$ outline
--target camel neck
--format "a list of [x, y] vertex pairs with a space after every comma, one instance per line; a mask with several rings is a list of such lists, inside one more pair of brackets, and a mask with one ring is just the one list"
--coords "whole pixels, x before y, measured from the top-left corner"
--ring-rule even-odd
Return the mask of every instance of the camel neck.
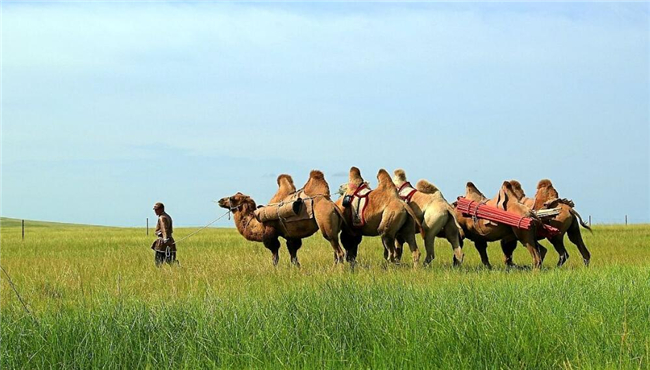
[[263, 225], [256, 219], [251, 211], [240, 210], [235, 212], [234, 216], [235, 224], [239, 233], [246, 239], [251, 241], [262, 242], [264, 229]]

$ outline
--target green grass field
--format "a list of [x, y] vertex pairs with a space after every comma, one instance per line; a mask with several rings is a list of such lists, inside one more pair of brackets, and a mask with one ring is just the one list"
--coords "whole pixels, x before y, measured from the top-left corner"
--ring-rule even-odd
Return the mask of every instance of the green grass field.
[[[3, 274], [1, 281], [1, 368], [7, 368], [288, 368], [570, 368], [650, 368], [650, 225], [594, 226], [594, 234], [582, 233], [592, 254], [592, 267], [584, 268], [576, 247], [566, 241], [571, 258], [563, 268], [556, 269], [557, 254], [551, 246], [543, 270], [504, 270], [498, 243], [488, 247], [495, 270], [485, 270], [471, 241], [465, 243], [466, 260], [462, 267], [453, 269], [451, 248], [445, 240], [436, 240], [437, 257], [431, 267], [412, 269], [408, 249], [403, 266], [383, 266], [381, 244], [377, 238], [366, 238], [360, 248], [358, 268], [351, 272], [348, 265], [333, 266], [331, 246], [319, 235], [306, 239], [299, 253], [302, 269], [291, 267], [284, 247], [278, 268], [271, 266], [270, 253], [260, 244], [245, 241], [234, 229], [207, 229], [179, 244], [180, 267], [155, 268], [149, 246], [154, 237], [145, 235], [145, 229], [96, 227], [28, 222], [25, 241], [21, 241], [20, 221], [2, 219], [0, 264], [9, 274], [33, 315], [26, 312]], [[515, 253], [515, 262], [529, 265], [530, 254], [520, 246]], [[177, 240], [197, 229], [181, 228], [174, 233]]]

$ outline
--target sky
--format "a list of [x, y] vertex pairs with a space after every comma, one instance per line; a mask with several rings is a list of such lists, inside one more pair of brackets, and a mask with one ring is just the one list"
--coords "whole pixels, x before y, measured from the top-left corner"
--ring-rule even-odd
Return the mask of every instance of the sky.
[[[144, 226], [147, 216], [153, 224], [152, 204], [163, 201], [177, 226], [202, 226], [225, 212], [212, 201], [242, 191], [263, 205], [275, 193], [277, 174], [290, 173], [299, 188], [306, 182], [310, 169], [322, 169], [333, 191], [346, 181], [350, 166], [357, 166], [374, 187], [378, 170], [403, 168], [412, 183], [424, 177], [438, 186], [449, 201], [464, 193], [466, 181], [472, 181], [490, 198], [505, 180], [518, 179], [531, 197], [540, 179], [550, 178], [561, 196], [575, 200], [577, 210], [595, 223], [622, 223], [626, 214], [631, 223], [650, 223], [650, 26], [649, 3], [487, 3], [189, 3], [169, 2], [123, 3], [1, 3], [1, 185], [0, 214], [4, 217], [117, 226]], [[216, 226], [233, 227], [232, 220], [222, 219]]]

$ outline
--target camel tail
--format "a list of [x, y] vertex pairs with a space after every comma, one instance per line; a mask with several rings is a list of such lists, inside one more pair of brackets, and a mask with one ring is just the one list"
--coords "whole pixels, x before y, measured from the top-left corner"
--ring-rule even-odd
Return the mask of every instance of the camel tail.
[[593, 231], [590, 226], [585, 223], [578, 212], [571, 208], [570, 211], [570, 213], [577, 217], [579, 221], [579, 224], [584, 228], [588, 230], [593, 234]]
[[404, 203], [406, 210], [412, 218], [416, 224], [416, 225], [419, 229], [421, 235], [424, 240], [425, 238], [425, 231], [421, 223], [412, 209], [407, 203]]

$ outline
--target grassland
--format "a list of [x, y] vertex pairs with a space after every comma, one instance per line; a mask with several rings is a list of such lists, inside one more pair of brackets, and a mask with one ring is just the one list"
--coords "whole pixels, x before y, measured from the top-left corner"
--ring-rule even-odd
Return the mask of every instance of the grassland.
[[[179, 244], [180, 267], [154, 268], [150, 237], [142, 229], [95, 227], [27, 222], [26, 240], [21, 241], [19, 222], [3, 219], [1, 227], [0, 263], [10, 275], [32, 314], [26, 312], [3, 275], [0, 287], [1, 368], [162, 368], [650, 368], [650, 225], [621, 226], [596, 226], [593, 234], [583, 233], [593, 256], [591, 268], [584, 268], [576, 248], [569, 244], [570, 261], [563, 268], [556, 269], [557, 254], [551, 247], [542, 271], [507, 271], [502, 267], [499, 245], [490, 245], [489, 252], [496, 269], [484, 270], [471, 241], [465, 244], [466, 259], [462, 268], [451, 267], [452, 250], [446, 241], [437, 240], [437, 258], [430, 268], [413, 269], [408, 265], [383, 267], [379, 240], [365, 239], [360, 249], [360, 267], [351, 273], [348, 266], [333, 266], [331, 248], [319, 235], [306, 240], [300, 252], [302, 269], [291, 268], [285, 248], [278, 268], [271, 267], [270, 254], [262, 245], [245, 241], [233, 229], [207, 229]], [[527, 251], [519, 247], [514, 259], [523, 265], [531, 262]], [[175, 233], [178, 240], [196, 229], [180, 228]]]

